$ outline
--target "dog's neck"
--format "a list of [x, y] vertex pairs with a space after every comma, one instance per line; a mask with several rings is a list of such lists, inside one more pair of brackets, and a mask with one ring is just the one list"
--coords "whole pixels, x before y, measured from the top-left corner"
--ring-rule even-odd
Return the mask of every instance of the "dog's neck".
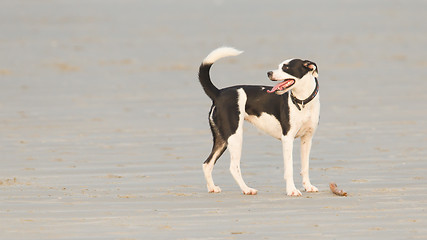
[[316, 87], [316, 81], [314, 76], [307, 74], [307, 75], [300, 79], [298, 86], [292, 89], [291, 92], [295, 98], [296, 97], [298, 99], [303, 100], [307, 98], [315, 91]]

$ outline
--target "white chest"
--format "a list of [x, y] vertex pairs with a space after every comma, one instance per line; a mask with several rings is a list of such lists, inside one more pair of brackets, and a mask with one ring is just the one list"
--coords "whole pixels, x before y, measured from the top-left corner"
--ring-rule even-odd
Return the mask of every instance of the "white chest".
[[318, 99], [315, 99], [315, 101], [305, 106], [301, 111], [296, 108], [296, 106], [290, 106], [290, 116], [291, 134], [294, 134], [296, 138], [303, 136], [307, 134], [314, 134], [319, 122], [320, 103]]

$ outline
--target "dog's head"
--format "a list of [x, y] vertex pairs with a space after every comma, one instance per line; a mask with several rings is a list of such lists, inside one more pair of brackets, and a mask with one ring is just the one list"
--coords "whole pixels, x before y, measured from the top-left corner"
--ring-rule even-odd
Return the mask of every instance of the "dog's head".
[[282, 81], [276, 85], [269, 91], [270, 93], [275, 92], [276, 94], [281, 95], [295, 87], [297, 87], [302, 80], [307, 77], [318, 77], [318, 70], [317, 65], [313, 62], [308, 60], [294, 59], [289, 59], [279, 64], [278, 69], [268, 72], [267, 74], [270, 80], [275, 81]]

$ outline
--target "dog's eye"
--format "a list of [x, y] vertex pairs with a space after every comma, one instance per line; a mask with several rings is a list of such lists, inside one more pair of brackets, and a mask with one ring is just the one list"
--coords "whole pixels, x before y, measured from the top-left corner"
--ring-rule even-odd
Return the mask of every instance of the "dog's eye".
[[282, 69], [284, 70], [288, 70], [289, 68], [289, 66], [285, 65], [283, 65]]

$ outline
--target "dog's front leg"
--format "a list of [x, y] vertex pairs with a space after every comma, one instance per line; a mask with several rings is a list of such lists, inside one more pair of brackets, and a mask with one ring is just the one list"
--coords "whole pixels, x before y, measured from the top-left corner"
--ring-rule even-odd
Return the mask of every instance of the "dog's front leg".
[[284, 178], [286, 182], [286, 191], [288, 196], [302, 196], [301, 192], [297, 189], [296, 189], [293, 178], [293, 147], [294, 137], [289, 135], [285, 136], [282, 135], [281, 141], [282, 141], [283, 152], [284, 162], [284, 166], [285, 170], [284, 174]]
[[304, 187], [307, 192], [318, 192], [317, 188], [311, 184], [309, 176], [309, 158], [312, 142], [312, 134], [308, 134], [301, 137], [301, 170], [302, 182]]

